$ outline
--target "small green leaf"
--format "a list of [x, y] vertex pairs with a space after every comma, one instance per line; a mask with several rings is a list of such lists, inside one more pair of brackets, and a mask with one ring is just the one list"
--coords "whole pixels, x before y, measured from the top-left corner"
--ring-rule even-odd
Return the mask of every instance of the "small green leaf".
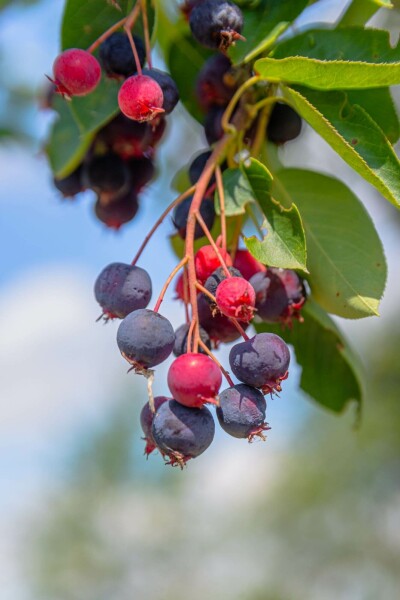
[[256, 199], [265, 217], [266, 222], [265, 226], [267, 231], [265, 237], [261, 240], [254, 236], [244, 239], [246, 246], [257, 260], [270, 266], [284, 268], [307, 270], [306, 263], [306, 253], [305, 236], [300, 215], [296, 206], [292, 205], [289, 209], [283, 207], [271, 197], [271, 190], [272, 176], [264, 165], [255, 159], [251, 159], [249, 166], [242, 165], [242, 171], [246, 176]]
[[70, 109], [69, 103], [60, 97], [55, 97], [54, 102], [54, 107], [60, 115], [53, 125], [49, 140], [47, 145], [46, 150], [54, 175], [59, 178], [65, 177], [75, 170], [84, 157], [92, 141], [94, 136], [91, 134], [82, 135], [74, 119]]
[[304, 323], [294, 322], [292, 329], [282, 329], [278, 326], [263, 324], [254, 324], [257, 332], [272, 332], [278, 335], [294, 347], [297, 362], [302, 368], [300, 384], [304, 392], [322, 406], [337, 413], [342, 412], [350, 402], [355, 401], [360, 409], [364, 391], [361, 383], [364, 376], [359, 360], [354, 354], [347, 341], [343, 336], [333, 321], [316, 303], [309, 299], [302, 311], [304, 316]]
[[[223, 173], [223, 180], [225, 207], [225, 212], [226, 216], [241, 215], [246, 213], [245, 208], [248, 203], [255, 203], [255, 198], [252, 188], [248, 179], [240, 169], [236, 168], [237, 169], [226, 169]], [[218, 191], [215, 192], [215, 205], [217, 214], [220, 214], [220, 204]]]
[[358, 89], [384, 87], [400, 84], [400, 62], [386, 63], [381, 64], [351, 61], [325, 61], [300, 57], [290, 57], [282, 59], [264, 58], [257, 61], [254, 66], [256, 72], [269, 81], [284, 82], [299, 84], [319, 90]]
[[97, 88], [90, 94], [86, 96], [73, 98], [71, 101], [71, 110], [81, 131], [86, 133], [95, 132], [107, 123], [111, 118], [119, 113], [118, 100], [118, 91], [121, 85], [114, 80], [103, 77]]
[[381, 130], [373, 120], [360, 106], [348, 104], [345, 92], [317, 92], [307, 88], [291, 88], [283, 87], [283, 95], [288, 101], [300, 114], [332, 147], [345, 161], [370, 183], [376, 187], [380, 193], [397, 207], [400, 207], [400, 162], [393, 149]]
[[273, 40], [274, 36], [271, 32], [276, 31], [290, 23], [301, 13], [308, 3], [308, 0], [266, 0], [262, 0], [255, 6], [247, 7], [245, 6], [241, 7], [244, 19], [244, 27], [242, 33], [246, 41], [238, 41], [235, 46], [230, 49], [229, 54], [234, 64], [242, 62], [250, 53], [253, 54], [254, 49], [258, 47], [262, 48], [267, 40]]
[[338, 25], [340, 27], [351, 25], [361, 25], [365, 23], [382, 7], [389, 8], [393, 8], [393, 3], [389, 0], [353, 0], [345, 12]]
[[352, 191], [341, 182], [331, 177], [310, 171], [295, 169], [282, 169], [274, 177], [272, 192], [285, 207], [295, 202], [301, 213], [307, 240], [307, 262], [310, 275], [310, 283], [315, 300], [327, 311], [346, 318], [357, 319], [378, 314], [379, 303], [385, 288], [387, 272], [385, 258], [381, 242], [372, 221], [364, 207]]
[[[118, 0], [121, 11], [117, 10], [111, 3], [106, 0], [67, 0], [64, 11], [61, 36], [63, 49], [72, 48], [82, 48], [86, 49], [108, 29], [127, 15], [134, 5], [133, 0]], [[152, 2], [147, 2], [147, 10], [149, 25], [150, 35], [154, 26], [155, 18], [155, 13]], [[143, 31], [142, 21], [139, 17], [133, 31], [141, 36]]]

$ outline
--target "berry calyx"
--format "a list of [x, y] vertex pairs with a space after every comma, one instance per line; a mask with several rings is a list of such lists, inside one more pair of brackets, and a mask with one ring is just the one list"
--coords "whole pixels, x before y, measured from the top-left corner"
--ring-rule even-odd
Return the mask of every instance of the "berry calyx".
[[54, 62], [53, 67], [54, 82], [56, 86], [56, 92], [69, 97], [76, 96], [85, 96], [94, 90], [100, 81], [101, 77], [101, 68], [99, 63], [95, 57], [85, 50], [72, 48], [65, 51], [58, 56]]
[[144, 454], [148, 457], [156, 448], [156, 444], [152, 434], [152, 426], [155, 414], [160, 407], [163, 403], [169, 401], [170, 399], [164, 396], [158, 396], [154, 398], [154, 404], [155, 412], [152, 411], [148, 401], [143, 407], [140, 414], [140, 423], [145, 436], [144, 440], [146, 442]]
[[175, 335], [171, 323], [164, 317], [158, 313], [147, 309], [141, 309], [130, 313], [122, 321], [118, 329], [117, 336], [117, 343], [123, 357], [139, 372], [155, 366], [163, 362], [171, 354], [175, 340]]
[[[199, 249], [195, 255], [195, 264], [196, 274], [199, 282], [203, 284], [207, 279], [221, 264], [219, 259], [214, 249], [211, 245], [205, 245]], [[219, 248], [219, 252], [227, 267], [232, 266], [232, 261], [230, 256], [226, 250]]]
[[263, 432], [271, 428], [265, 423], [266, 409], [266, 402], [264, 396], [260, 390], [245, 384], [238, 384], [223, 391], [219, 397], [219, 405], [216, 411], [218, 420], [223, 430], [230, 435], [236, 438], [247, 438], [250, 443], [256, 437], [266, 440]]
[[235, 257], [233, 262], [233, 266], [240, 271], [241, 274], [245, 279], [249, 281], [253, 275], [259, 272], [266, 272], [266, 267], [253, 257], [251, 253], [246, 249], [238, 249], [236, 252]]
[[189, 408], [173, 400], [168, 400], [159, 407], [154, 417], [151, 432], [157, 447], [169, 460], [168, 465], [184, 467], [187, 461], [200, 455], [209, 447], [213, 440], [215, 432], [215, 424], [210, 411], [206, 407], [200, 408]]
[[[115, 32], [110, 36], [100, 45], [99, 54], [99, 58], [101, 65], [109, 77], [119, 78], [120, 77], [128, 77], [137, 73], [137, 67], [128, 36], [122, 32]], [[145, 47], [142, 40], [134, 34], [133, 38], [141, 66], [143, 67], [146, 59], [146, 54]]]
[[180, 356], [174, 361], [170, 367], [168, 374], [168, 385], [172, 395], [180, 403], [189, 407], [201, 407], [206, 403], [217, 404], [217, 395], [222, 382], [222, 377], [220, 369], [212, 359], [200, 353], [188, 353]]
[[96, 280], [94, 290], [96, 300], [102, 308], [104, 316], [108, 319], [119, 318], [123, 318], [133, 311], [147, 307], [151, 299], [152, 291], [152, 285], [151, 280], [147, 272], [143, 269], [139, 267], [122, 263], [112, 263], [105, 267]]
[[290, 355], [288, 347], [284, 341], [279, 336], [269, 333], [260, 333], [249, 339], [232, 347], [229, 357], [230, 366], [235, 376], [242, 382], [246, 384], [260, 389], [265, 393], [270, 393], [281, 390], [281, 381], [287, 378], [290, 359]]
[[194, 38], [201, 44], [207, 47], [224, 51], [238, 39], [242, 39], [241, 33], [243, 25], [243, 16], [239, 8], [231, 2], [224, 0], [206, 0], [196, 5], [190, 13], [189, 23]]
[[118, 95], [118, 101], [119, 107], [122, 113], [129, 118], [141, 122], [149, 121], [159, 114], [164, 112], [163, 105], [164, 100], [162, 90], [159, 84], [153, 78], [143, 75], [134, 75], [125, 80], [120, 89]]
[[231, 277], [225, 279], [218, 285], [216, 293], [216, 303], [219, 310], [226, 316], [235, 318], [239, 320], [249, 322], [253, 317], [256, 297], [254, 289], [248, 281], [241, 277]]

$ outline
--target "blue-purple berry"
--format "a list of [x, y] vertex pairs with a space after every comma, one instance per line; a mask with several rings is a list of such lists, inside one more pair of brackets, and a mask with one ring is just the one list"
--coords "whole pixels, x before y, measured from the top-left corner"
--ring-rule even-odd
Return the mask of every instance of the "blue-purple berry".
[[173, 110], [180, 99], [178, 87], [172, 77], [167, 73], [163, 71], [157, 69], [151, 68], [153, 69], [143, 69], [142, 74], [150, 77], [158, 83], [162, 90], [164, 99], [162, 108], [163, 108], [166, 114], [170, 114]]
[[155, 412], [152, 411], [149, 402], [146, 402], [141, 411], [140, 416], [140, 421], [141, 427], [145, 436], [146, 445], [145, 446], [145, 454], [148, 456], [156, 447], [156, 445], [152, 435], [152, 424], [154, 419], [155, 413], [163, 403], [169, 400], [169, 398], [162, 396], [154, 397], [154, 406]]
[[302, 120], [298, 113], [289, 105], [282, 103], [276, 103], [273, 107], [267, 127], [267, 136], [268, 140], [278, 145], [281, 145], [298, 137], [301, 132], [302, 124]]
[[245, 384], [238, 384], [223, 391], [219, 396], [219, 405], [216, 412], [220, 424], [224, 431], [230, 435], [237, 438], [247, 438], [250, 442], [254, 437], [258, 436], [264, 439], [263, 433], [268, 427], [265, 422], [266, 408], [266, 402], [264, 396], [260, 390]]
[[160, 451], [169, 458], [169, 464], [183, 466], [189, 459], [197, 457], [207, 449], [213, 441], [215, 430], [215, 425], [211, 413], [206, 407], [198, 408], [189, 408], [173, 400], [161, 404], [154, 417], [152, 427], [152, 435], [155, 442]]
[[[173, 350], [173, 354], [177, 357], [188, 352], [187, 343], [188, 335], [190, 327], [189, 325], [185, 323], [180, 326], [175, 332], [175, 342]], [[203, 327], [199, 326], [199, 332], [201, 341], [211, 350], [211, 342], [209, 336]], [[198, 351], [199, 353], [206, 354], [206, 353], [200, 345]]]
[[[181, 202], [175, 209], [172, 217], [173, 223], [179, 234], [182, 239], [185, 239], [186, 235], [187, 221], [193, 197], [192, 195]], [[200, 214], [209, 230], [211, 230], [213, 226], [215, 218], [214, 201], [208, 198], [204, 198], [200, 207]], [[200, 224], [196, 221], [194, 239], [199, 239], [205, 235], [203, 230]]]
[[141, 309], [130, 313], [123, 320], [118, 328], [117, 337], [117, 343], [121, 352], [128, 362], [133, 365], [136, 369], [141, 370], [153, 367], [161, 363], [168, 358], [173, 349], [175, 338], [174, 330], [169, 320], [158, 313], [147, 309]]
[[259, 333], [252, 338], [237, 344], [230, 350], [229, 361], [233, 374], [242, 382], [248, 385], [260, 388], [267, 394], [275, 390], [280, 391], [281, 387], [281, 381], [287, 377], [290, 360], [290, 353], [287, 344], [277, 335], [270, 333]]
[[[128, 37], [125, 33], [119, 32], [115, 32], [100, 45], [99, 54], [99, 59], [101, 65], [109, 77], [128, 77], [137, 73], [137, 68], [131, 45]], [[133, 37], [141, 66], [145, 64], [146, 56], [145, 47], [142, 40], [137, 36], [134, 35]]]
[[243, 16], [241, 10], [234, 3], [224, 0], [205, 0], [193, 8], [190, 14], [189, 24], [194, 38], [201, 44], [207, 47], [214, 49], [226, 50], [235, 40], [239, 38], [243, 27]]
[[102, 308], [105, 316], [111, 318], [124, 318], [130, 313], [136, 310], [146, 308], [151, 300], [152, 292], [152, 283], [147, 271], [139, 267], [123, 263], [112, 263], [105, 267], [96, 280], [94, 290], [96, 300]]

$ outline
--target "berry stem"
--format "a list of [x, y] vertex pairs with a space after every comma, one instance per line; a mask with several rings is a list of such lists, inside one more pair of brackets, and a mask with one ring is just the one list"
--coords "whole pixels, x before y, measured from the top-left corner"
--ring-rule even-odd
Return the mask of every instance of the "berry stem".
[[190, 323], [189, 311], [188, 306], [189, 306], [188, 287], [188, 277], [187, 266], [185, 263], [183, 274], [183, 298], [184, 302], [185, 312], [186, 323]]
[[168, 206], [155, 223], [149, 232], [144, 239], [140, 247], [131, 264], [135, 265], [139, 259], [147, 244], [155, 232], [162, 223], [165, 218], [170, 212], [174, 208], [189, 196], [192, 194], [195, 189], [195, 185], [190, 188], [178, 197]]
[[164, 298], [166, 292], [172, 280], [182, 267], [187, 263], [188, 259], [186, 255], [173, 270], [169, 276], [168, 277], [161, 291], [157, 301], [154, 307], [154, 312], [158, 312], [161, 304]]
[[199, 211], [196, 211], [195, 216], [202, 228], [219, 261], [224, 272], [227, 277], [231, 277], [231, 275], [222, 256], [218, 247], [214, 241], [210, 232]]
[[[209, 158], [197, 183], [188, 216], [186, 230], [185, 253], [188, 259], [188, 269], [189, 285], [190, 301], [192, 308], [192, 318], [194, 323], [193, 330], [194, 335], [193, 346], [193, 352], [197, 351], [200, 338], [199, 331], [199, 323], [197, 303], [196, 277], [196, 273], [194, 257], [194, 241], [196, 221], [196, 213], [198, 213], [208, 185], [216, 166], [222, 155], [226, 152], [226, 148], [231, 140], [230, 136], [226, 135], [217, 143], [214, 150]], [[188, 336], [188, 345], [189, 343], [189, 334]]]
[[203, 293], [214, 303], [216, 303], [216, 299], [214, 295], [210, 292], [203, 286], [197, 281], [196, 282], [196, 287], [199, 291]]
[[151, 46], [149, 31], [149, 27], [148, 20], [146, 0], [140, 0], [142, 16], [145, 43], [146, 53], [146, 57], [149, 69], [152, 69]]
[[[216, 304], [216, 297], [203, 286], [198, 282], [196, 282], [196, 288], [201, 292], [205, 294], [212, 302]], [[227, 317], [233, 324], [237, 329], [242, 336], [246, 341], [250, 339], [249, 338], [244, 330], [236, 319], [232, 317]]]
[[130, 27], [126, 24], [125, 23], [124, 28], [124, 29], [128, 37], [131, 46], [135, 61], [136, 67], [136, 68], [138, 75], [142, 75], [142, 68], [140, 63], [140, 59], [137, 51], [135, 41], [134, 41]]
[[113, 25], [108, 29], [88, 47], [87, 51], [92, 54], [101, 44], [102, 43], [116, 31], [125, 24], [127, 17], [124, 17], [124, 18], [120, 20]]
[[[194, 330], [197, 322], [195, 318], [192, 318], [188, 332], [187, 341], [187, 352], [190, 353], [192, 348], [192, 339]], [[200, 337], [199, 340], [200, 342]]]
[[241, 335], [244, 339], [246, 341], [248, 341], [250, 339], [249, 337], [239, 323], [236, 318], [229, 317], [229, 318]]
[[244, 83], [235, 93], [229, 103], [223, 115], [221, 120], [221, 124], [223, 129], [226, 133], [232, 133], [236, 134], [236, 128], [229, 122], [236, 107], [236, 106], [243, 94], [247, 89], [260, 81], [260, 76], [253, 76]]
[[217, 165], [215, 172], [216, 179], [219, 198], [220, 210], [221, 226], [222, 244], [222, 249], [226, 251], [227, 240], [226, 229], [225, 199], [223, 183], [220, 165]]
[[234, 387], [234, 383], [227, 372], [222, 365], [211, 351], [201, 339], [199, 339], [199, 345], [203, 350], [217, 365], [220, 369], [227, 381], [230, 387]]

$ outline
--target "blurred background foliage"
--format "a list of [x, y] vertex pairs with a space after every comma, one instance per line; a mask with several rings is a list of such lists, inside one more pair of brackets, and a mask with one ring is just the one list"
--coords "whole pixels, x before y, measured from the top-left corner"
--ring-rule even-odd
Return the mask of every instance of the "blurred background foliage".
[[[28, 600], [133, 600], [175, 600], [213, 598], [221, 600], [396, 600], [400, 595], [400, 378], [399, 363], [400, 329], [397, 321], [385, 321], [367, 337], [355, 338], [367, 368], [367, 396], [360, 426], [354, 429], [354, 413], [337, 417], [309, 404], [299, 395], [298, 423], [277, 444], [273, 428], [266, 443], [241, 444], [222, 435], [200, 462], [189, 464], [184, 472], [164, 467], [159, 455], [143, 460], [138, 419], [141, 403], [131, 402], [136, 390], [115, 389], [115, 401], [101, 425], [89, 427], [77, 439], [73, 454], [64, 466], [63, 477], [44, 491], [40, 510], [22, 523], [24, 552], [20, 559]], [[40, 140], [35, 123], [38, 90], [36, 80], [22, 82], [9, 76], [0, 51], [0, 137], [37, 147]], [[191, 125], [181, 114], [174, 144], [188, 154]], [[25, 10], [39, 1], [0, 0], [0, 21], [8, 11]], [[170, 170], [177, 166], [168, 152], [162, 159]], [[383, 23], [397, 28], [398, 17], [383, 17]], [[274, 399], [284, 407], [288, 398]], [[107, 377], [99, 364], [99, 377]]]

